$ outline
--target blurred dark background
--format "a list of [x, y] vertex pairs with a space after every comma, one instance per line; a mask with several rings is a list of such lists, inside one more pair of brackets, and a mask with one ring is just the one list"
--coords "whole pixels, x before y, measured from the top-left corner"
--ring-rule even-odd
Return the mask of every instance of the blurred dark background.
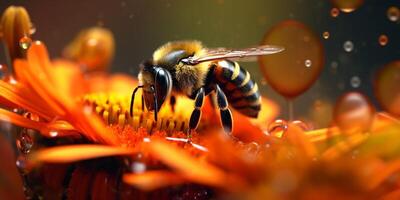
[[[116, 1], [76, 0], [65, 1], [57, 0], [2, 0], [0, 4], [1, 12], [9, 5], [21, 5], [26, 7], [37, 30], [33, 38], [41, 40], [47, 44], [52, 57], [59, 57], [64, 46], [83, 28], [99, 25], [110, 29], [114, 34], [116, 42], [116, 54], [112, 67], [112, 72], [124, 72], [135, 76], [138, 71], [138, 65], [142, 60], [150, 57], [155, 48], [168, 41], [186, 39], [195, 39], [203, 41], [208, 47], [245, 47], [260, 44], [265, 33], [274, 25], [286, 19], [294, 19], [303, 23], [310, 27], [321, 40], [324, 46], [325, 54], [325, 64], [322, 74], [314, 85], [306, 92], [295, 100], [295, 118], [307, 120], [320, 120], [322, 116], [330, 116], [334, 102], [338, 96], [346, 91], [354, 90], [361, 91], [369, 96], [371, 100], [375, 103], [372, 86], [372, 77], [375, 71], [387, 63], [400, 58], [400, 24], [389, 20], [387, 16], [387, 11], [390, 6], [400, 6], [400, 0], [366, 0], [356, 11], [349, 13], [341, 13], [335, 18], [329, 14], [333, 6], [330, 1], [296, 0], [267, 1], [263, 0], [246, 1], [236, 0], [210, 0], [196, 1], [174, 0], [143, 1], [131, 0]], [[264, 95], [275, 101], [280, 105], [282, 112], [281, 117], [286, 118], [286, 106], [285, 99], [272, 90], [268, 85], [262, 84], [262, 91]], [[258, 82], [262, 82], [262, 77], [257, 63], [242, 64], [255, 76]], [[386, 46], [381, 46], [378, 41], [380, 34], [385, 34], [389, 40]], [[354, 49], [350, 52], [344, 51], [343, 44], [347, 41], [351, 41], [354, 45]], [[329, 118], [325, 118], [316, 126], [325, 126], [329, 122]], [[327, 30], [330, 34], [329, 39], [325, 39], [321, 36]], [[354, 83], [354, 79], [360, 79], [360, 84]]]

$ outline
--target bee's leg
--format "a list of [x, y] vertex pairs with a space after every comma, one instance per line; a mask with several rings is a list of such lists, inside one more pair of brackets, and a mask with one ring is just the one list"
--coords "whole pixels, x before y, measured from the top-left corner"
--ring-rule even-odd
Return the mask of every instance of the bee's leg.
[[142, 103], [141, 101], [142, 111], [144, 111], [144, 96], [142, 95], [141, 99]]
[[151, 86], [152, 94], [153, 92], [154, 104], [154, 119], [157, 123], [158, 118], [157, 115], [158, 117], [158, 112], [159, 110], [158, 105], [158, 101], [157, 96], [158, 98], [157, 91], [154, 86]]
[[[131, 97], [130, 110], [130, 116], [133, 117], [133, 110], [135, 95], [137, 91], [139, 88], [143, 88], [143, 86], [137, 86], [134, 90]], [[142, 108], [143, 106], [143, 95], [142, 97]]]
[[204, 103], [204, 99], [205, 93], [204, 88], [200, 88], [197, 92], [196, 94], [195, 101], [195, 107], [191, 115], [189, 123], [189, 131], [188, 136], [190, 139], [191, 135], [191, 131], [196, 129], [198, 126], [201, 116], [201, 109]]
[[172, 95], [170, 98], [170, 105], [172, 109], [172, 112], [175, 112], [176, 98], [176, 97]]
[[228, 102], [226, 97], [224, 93], [217, 84], [216, 86], [216, 90], [217, 100], [218, 107], [220, 111], [221, 122], [223, 126], [224, 130], [227, 134], [231, 134], [232, 133], [233, 125], [232, 114], [229, 108], [228, 107]]

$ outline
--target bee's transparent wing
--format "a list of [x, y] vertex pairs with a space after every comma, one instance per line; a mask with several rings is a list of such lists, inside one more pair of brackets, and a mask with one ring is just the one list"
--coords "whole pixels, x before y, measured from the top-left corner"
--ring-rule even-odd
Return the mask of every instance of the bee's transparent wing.
[[206, 54], [199, 57], [194, 56], [182, 59], [181, 62], [191, 65], [195, 65], [202, 62], [217, 60], [229, 59], [243, 61], [251, 61], [258, 56], [267, 55], [271, 54], [278, 53], [284, 50], [284, 48], [279, 46], [267, 45], [263, 45], [265, 46], [259, 46], [250, 48], [240, 49], [229, 49], [221, 48], [211, 49], [207, 49], [207, 53]]

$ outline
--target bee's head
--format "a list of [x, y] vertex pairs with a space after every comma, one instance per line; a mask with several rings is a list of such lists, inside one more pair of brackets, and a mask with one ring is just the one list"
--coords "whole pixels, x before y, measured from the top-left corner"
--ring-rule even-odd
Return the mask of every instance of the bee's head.
[[142, 83], [143, 89], [143, 99], [148, 110], [151, 111], [155, 110], [157, 112], [159, 111], [162, 105], [166, 99], [170, 96], [172, 88], [172, 78], [170, 73], [166, 69], [153, 64], [152, 62], [144, 62], [141, 67], [141, 71], [139, 75], [139, 79]]

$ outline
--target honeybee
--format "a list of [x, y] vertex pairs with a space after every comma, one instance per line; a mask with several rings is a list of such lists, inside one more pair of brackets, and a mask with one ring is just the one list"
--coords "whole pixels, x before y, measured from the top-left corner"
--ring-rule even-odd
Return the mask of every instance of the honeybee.
[[229, 134], [232, 132], [232, 114], [228, 106], [228, 102], [235, 109], [246, 116], [256, 118], [261, 108], [261, 97], [256, 83], [251, 78], [249, 72], [242, 68], [235, 60], [239, 61], [244, 59], [255, 58], [259, 56], [281, 52], [284, 48], [277, 46], [272, 46], [268, 45], [249, 48], [232, 50], [223, 48], [211, 49], [205, 48], [200, 41], [177, 41], [167, 43], [157, 49], [153, 54], [153, 58], [144, 62], [140, 65], [140, 71], [138, 77], [140, 85], [133, 90], [130, 108], [130, 115], [133, 115], [133, 107], [135, 95], [138, 89], [142, 89], [142, 108], [144, 108], [143, 101], [148, 111], [154, 111], [154, 117], [157, 122], [157, 114], [166, 99], [170, 97], [172, 92], [183, 94], [194, 100], [195, 104], [189, 122], [189, 132], [197, 128], [201, 117], [201, 109], [203, 105], [205, 96], [214, 91], [216, 96], [216, 103], [220, 113], [221, 122], [225, 132]]

